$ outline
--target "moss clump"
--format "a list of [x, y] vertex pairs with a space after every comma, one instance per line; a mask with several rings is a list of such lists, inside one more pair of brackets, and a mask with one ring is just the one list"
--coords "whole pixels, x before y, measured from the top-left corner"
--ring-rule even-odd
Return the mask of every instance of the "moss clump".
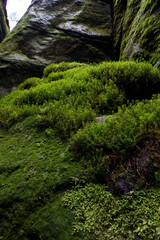
[[85, 129], [81, 129], [72, 137], [69, 149], [73, 155], [73, 158], [76, 158], [91, 168], [92, 173], [95, 177], [100, 179], [108, 185], [109, 189], [117, 195], [125, 194], [127, 192], [134, 189], [135, 184], [142, 186], [151, 186], [156, 183], [155, 172], [160, 173], [160, 160], [159, 162], [160, 153], [159, 149], [160, 145], [160, 134], [159, 129], [160, 123], [159, 119], [160, 109], [159, 107], [160, 103], [160, 96], [158, 98], [131, 106], [126, 108], [119, 109], [116, 114], [108, 116], [105, 122], [88, 124]]
[[[111, 239], [111, 235], [116, 239], [123, 239], [128, 238], [153, 239], [149, 236], [159, 236], [157, 213], [154, 209], [158, 206], [159, 188], [143, 191], [135, 190], [159, 184], [160, 174], [159, 130], [160, 98], [159, 94], [160, 74], [158, 69], [147, 63], [125, 62], [105, 62], [98, 64], [63, 63], [59, 64], [53, 64], [44, 71], [45, 75], [42, 79], [34, 78], [28, 79], [20, 85], [18, 89], [0, 100], [0, 197], [0, 238], [17, 240], [36, 239], [48, 240], [59, 239], [71, 240], [90, 239]], [[118, 199], [107, 192], [102, 183], [107, 185], [107, 188], [115, 194], [121, 196], [131, 190], [135, 192], [133, 196], [128, 196]], [[97, 123], [96, 117], [105, 116], [106, 122]], [[68, 190], [76, 185], [76, 189], [68, 193]], [[125, 186], [126, 190], [119, 188], [121, 183]], [[74, 211], [62, 205], [70, 206]], [[141, 204], [144, 198], [144, 209]], [[144, 221], [141, 220], [143, 210]], [[153, 206], [148, 200], [152, 199]], [[115, 186], [113, 190], [110, 185]]]
[[32, 87], [35, 87], [41, 83], [43, 81], [39, 78], [31, 77], [33, 78], [30, 78], [26, 80], [21, 84], [18, 86], [19, 91], [20, 90], [29, 89]]
[[100, 185], [93, 184], [89, 184], [84, 187], [74, 190], [68, 191], [63, 198], [64, 204], [74, 211], [76, 216], [73, 226], [73, 231], [76, 237], [76, 233], [82, 233], [83, 239], [93, 239], [100, 240], [112, 239], [119, 240], [132, 239], [151, 240], [160, 238], [159, 215], [160, 193], [160, 189], [153, 189], [142, 191], [137, 192], [119, 199], [114, 198], [109, 192], [107, 192], [105, 187]]
[[47, 66], [44, 70], [43, 75], [45, 78], [48, 77], [49, 74], [53, 72], [53, 73], [58, 72], [63, 72], [67, 70], [79, 67], [85, 67], [88, 65], [84, 63], [70, 62], [72, 63], [68, 62], [62, 62], [58, 64], [54, 63], [50, 65]]
[[[76, 131], [88, 121], [94, 121], [96, 115], [109, 114], [113, 111], [117, 111], [118, 107], [125, 103], [128, 100], [150, 98], [153, 93], [157, 93], [159, 88], [159, 71], [148, 64], [137, 64], [134, 62], [111, 63], [105, 62], [101, 64], [93, 66], [87, 66], [80, 64], [80, 69], [79, 67], [62, 72], [50, 73], [53, 70], [59, 69], [61, 70], [75, 66], [75, 63], [71, 64], [63, 63], [58, 66], [55, 64], [48, 67], [44, 71], [46, 75], [49, 74], [43, 81], [34, 81], [37, 86], [28, 90], [18, 90], [1, 100], [0, 119], [1, 125], [8, 127], [12, 125], [13, 123], [23, 119], [27, 116], [38, 114], [37, 119], [37, 123], [40, 125], [54, 126], [57, 132], [64, 136]], [[33, 79], [25, 81], [21, 86], [25, 86], [29, 82], [33, 84]], [[8, 100], [8, 107], [4, 104]], [[59, 120], [60, 118], [63, 122], [63, 125]]]

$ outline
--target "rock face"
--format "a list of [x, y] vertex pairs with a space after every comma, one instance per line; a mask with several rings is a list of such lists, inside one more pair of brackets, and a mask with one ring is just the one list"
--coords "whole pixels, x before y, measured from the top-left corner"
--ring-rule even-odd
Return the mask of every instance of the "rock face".
[[100, 61], [110, 59], [112, 52], [112, 21], [110, 1], [63, 0], [33, 0], [28, 10], [16, 27], [6, 38], [0, 46], [0, 85], [4, 90], [12, 87], [21, 82], [28, 77], [33, 76], [41, 76], [43, 68], [47, 65], [53, 62], [70, 61]]
[[0, 0], [0, 42], [2, 42], [2, 41], [5, 37], [8, 31], [9, 31], [8, 24], [7, 16], [6, 11], [6, 0]]
[[149, 61], [154, 65], [160, 65], [160, 1], [158, 0], [114, 0], [114, 21], [113, 25], [114, 33], [114, 55], [116, 59], [131, 60], [139, 59], [140, 60], [145, 60]]
[[[14, 30], [6, 37], [0, 45], [0, 97], [4, 95], [14, 87], [20, 83], [25, 79], [32, 76], [38, 77], [42, 75], [43, 70], [45, 66], [53, 62], [70, 61], [91, 62], [95, 62], [112, 59], [117, 60], [133, 60], [137, 59], [150, 61], [153, 65], [160, 66], [160, 0], [65, 0], [33, 0], [29, 8]], [[0, 0], [1, 15], [4, 21], [1, 22], [0, 36], [2, 40], [8, 30], [5, 9], [6, 0]]]

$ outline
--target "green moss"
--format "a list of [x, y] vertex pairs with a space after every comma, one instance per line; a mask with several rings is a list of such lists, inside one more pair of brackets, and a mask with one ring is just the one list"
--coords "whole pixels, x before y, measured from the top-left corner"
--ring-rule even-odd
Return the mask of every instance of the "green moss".
[[[19, 23], [6, 37], [3, 42], [0, 46], [0, 51], [3, 52], [11, 53], [15, 52], [26, 53], [23, 50], [26, 46], [24, 46], [24, 37], [23, 40], [22, 46], [19, 44], [21, 44], [20, 37], [19, 39], [18, 35], [25, 31], [27, 21], [29, 20], [29, 14], [26, 14], [25, 17], [22, 18]], [[27, 52], [29, 52], [29, 48], [27, 47]]]
[[[117, 180], [116, 176], [124, 177], [130, 163], [134, 164], [134, 159], [142, 157], [144, 149], [149, 149], [147, 153], [147, 163], [154, 166], [152, 173], [155, 184], [159, 184], [159, 122], [160, 102], [159, 94], [160, 74], [158, 69], [147, 63], [125, 62], [105, 62], [98, 64], [64, 63], [51, 65], [45, 69], [43, 79], [34, 78], [28, 79], [20, 85], [18, 89], [0, 100], [0, 215], [0, 238], [17, 240], [40, 239], [44, 240], [63, 239], [67, 240], [94, 239], [111, 239], [112, 235], [116, 240], [137, 237], [141, 239], [153, 239], [150, 237], [159, 237], [158, 220], [159, 188], [146, 191], [135, 191], [134, 195], [118, 199], [114, 197], [101, 185], [94, 183], [107, 183], [107, 174], [111, 174], [110, 180]], [[142, 187], [149, 182], [143, 173], [140, 178], [136, 170], [135, 175]], [[103, 115], [107, 115], [105, 123], [97, 123], [95, 118]], [[75, 190], [64, 193], [79, 182]], [[146, 98], [150, 100], [140, 102]], [[69, 206], [72, 210], [62, 205]], [[141, 217], [143, 213], [144, 222]], [[144, 201], [144, 206], [140, 203]], [[121, 171], [123, 168], [126, 172]]]
[[[143, 59], [152, 62], [152, 56], [155, 52], [159, 53], [159, 34], [160, 36], [158, 25], [159, 27], [159, 8], [158, 1], [150, 1], [152, 0], [144, 1], [138, 1], [140, 0], [135, 1], [129, 0], [127, 3], [126, 8], [124, 8], [122, 3], [126, 1], [118, 1], [114, 8], [115, 13], [114, 18], [114, 27], [115, 31], [114, 36], [114, 47], [116, 47], [115, 55], [117, 53], [119, 48], [119, 53], [120, 59], [139, 59]], [[121, 18], [121, 23], [120, 21]]]
[[152, 64], [158, 66], [156, 67], [160, 67], [160, 53], [155, 53], [154, 55], [153, 53], [151, 60], [150, 60]]
[[65, 211], [61, 206], [61, 192], [72, 183], [72, 179], [78, 175], [82, 170], [79, 164], [75, 162], [71, 162], [70, 158], [65, 154], [69, 143], [61, 142], [59, 138], [55, 137], [53, 130], [48, 128], [46, 131], [40, 131], [35, 127], [35, 118], [28, 118], [21, 123], [16, 125], [8, 131], [0, 128], [0, 143], [1, 147], [0, 152], [0, 178], [1, 182], [0, 195], [0, 210], [1, 216], [0, 223], [0, 236], [3, 236], [3, 239], [27, 239], [33, 237], [38, 237], [42, 239], [56, 239], [56, 234], [58, 234], [58, 238], [73, 239], [69, 229], [73, 218], [72, 214]]
[[[159, 23], [160, 25], [160, 21], [158, 17], [159, 16], [154, 16], [146, 18], [144, 22], [143, 23], [142, 28], [137, 31], [137, 36], [139, 36], [140, 38], [139, 42], [140, 41], [143, 47], [144, 48], [150, 52], [156, 50], [160, 44], [160, 40], [159, 35], [160, 37], [160, 31], [158, 27]], [[140, 37], [140, 32], [141, 32], [141, 36]], [[142, 29], [144, 29], [143, 31], [142, 33]]]
[[113, 239], [117, 240], [134, 239], [138, 239], [151, 240], [160, 238], [159, 215], [160, 193], [160, 189], [151, 189], [149, 190], [136, 192], [131, 195], [126, 196], [121, 199], [117, 199], [113, 197], [110, 193], [106, 191], [105, 187], [98, 185], [93, 184], [89, 184], [84, 187], [74, 190], [68, 191], [63, 198], [64, 204], [74, 211], [76, 218], [73, 225], [73, 231], [76, 237], [76, 233], [82, 233], [83, 239], [93, 239], [100, 240]]
[[30, 89], [31, 87], [35, 87], [43, 82], [42, 81], [40, 78], [38, 78], [33, 77], [28, 79], [27, 79], [17, 87], [19, 88], [17, 89], [21, 90], [26, 89]]
[[79, 67], [85, 67], [89, 65], [88, 63], [88, 65], [84, 63], [70, 62], [62, 62], [58, 64], [54, 63], [50, 65], [47, 66], [44, 70], [43, 75], [44, 77], [48, 77], [49, 74], [53, 72], [55, 73], [56, 72], [63, 72], [67, 70]]

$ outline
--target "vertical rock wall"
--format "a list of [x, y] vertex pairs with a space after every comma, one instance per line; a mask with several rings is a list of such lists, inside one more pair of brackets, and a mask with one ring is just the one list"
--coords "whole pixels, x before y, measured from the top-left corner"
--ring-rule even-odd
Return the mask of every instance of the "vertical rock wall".
[[114, 21], [113, 25], [114, 33], [114, 55], [116, 59], [135, 60], [135, 59], [144, 60], [150, 61], [153, 65], [158, 65], [160, 58], [160, 0], [114, 0]]
[[0, 0], [0, 42], [2, 42], [2, 41], [5, 37], [8, 32], [9, 32], [8, 23], [6, 11], [6, 5], [7, 1], [5, 0]]

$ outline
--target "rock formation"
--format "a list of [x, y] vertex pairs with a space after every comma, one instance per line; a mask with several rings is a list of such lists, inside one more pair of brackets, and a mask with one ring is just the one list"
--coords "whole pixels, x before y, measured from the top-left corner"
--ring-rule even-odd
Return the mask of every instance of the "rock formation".
[[9, 31], [8, 24], [7, 16], [6, 11], [6, 5], [7, 1], [5, 0], [0, 0], [0, 42], [2, 42], [2, 41], [5, 37], [8, 31]]
[[[86, 1], [84, 0], [34, 0], [25, 14], [14, 29], [4, 40], [0, 45], [0, 96], [4, 95], [14, 87], [20, 83], [25, 79], [32, 76], [38, 77], [42, 75], [43, 70], [45, 66], [53, 62], [69, 61], [92, 62], [96, 62], [113, 59], [114, 60], [133, 60], [137, 59], [150, 61], [153, 65], [160, 66], [160, 4], [159, 0], [97, 0], [99, 1], [91, 0]], [[2, 15], [5, 20], [5, 0], [0, 0], [1, 7], [3, 11]], [[7, 29], [0, 34], [4, 37], [8, 28], [6, 23], [2, 29]]]
[[69, 0], [66, 1], [62, 0], [59, 1], [55, 0], [52, 1], [48, 0], [34, 0], [31, 4], [28, 10], [16, 27], [6, 38], [0, 46], [0, 60], [1, 64], [0, 69], [0, 85], [4, 90], [12, 87], [21, 82], [28, 77], [33, 76], [41, 76], [44, 67], [52, 62], [71, 61], [100, 61], [110, 59], [112, 52], [112, 26], [111, 7], [109, 1], [101, 1]]
[[160, 0], [149, 0], [151, 1], [145, 0], [114, 0], [114, 21], [113, 25], [114, 33], [114, 54], [116, 59], [120, 59], [127, 60], [134, 60], [136, 59], [150, 61], [154, 65], [160, 65]]

